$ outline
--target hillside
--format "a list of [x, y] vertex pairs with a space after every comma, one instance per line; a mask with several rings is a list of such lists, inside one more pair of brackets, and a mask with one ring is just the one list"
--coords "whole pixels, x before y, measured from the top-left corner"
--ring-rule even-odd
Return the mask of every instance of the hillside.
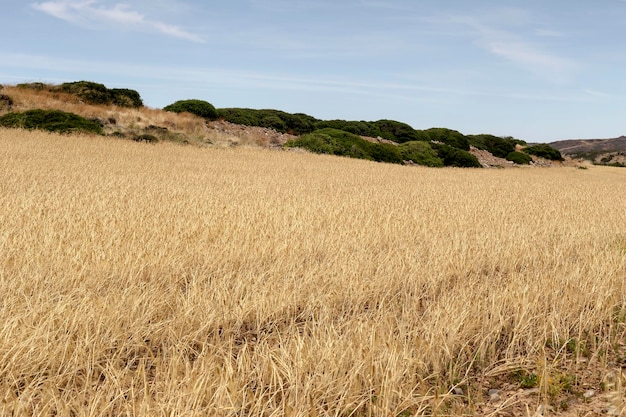
[[596, 164], [605, 165], [626, 166], [626, 136], [619, 136], [621, 137], [610, 139], [585, 139], [559, 141], [550, 143], [550, 145], [564, 154], [574, 158], [580, 158], [592, 161]]
[[[278, 110], [234, 108], [214, 108], [210, 103], [200, 100], [182, 100], [160, 109], [152, 109], [144, 106], [139, 93], [129, 89], [111, 89], [94, 82], [81, 81], [57, 85], [34, 83], [2, 87], [0, 93], [0, 125], [7, 127], [41, 128], [60, 132], [89, 131], [97, 134], [146, 142], [166, 141], [203, 146], [229, 147], [243, 144], [282, 149], [300, 148], [313, 152], [391, 163], [432, 166], [478, 167], [549, 166], [563, 164], [561, 153], [547, 145], [528, 146], [521, 140], [490, 135], [465, 135], [449, 128], [414, 129], [408, 124], [392, 120], [365, 121], [323, 120], [301, 113], [292, 114]], [[68, 119], [76, 119], [72, 124], [68, 124]]]

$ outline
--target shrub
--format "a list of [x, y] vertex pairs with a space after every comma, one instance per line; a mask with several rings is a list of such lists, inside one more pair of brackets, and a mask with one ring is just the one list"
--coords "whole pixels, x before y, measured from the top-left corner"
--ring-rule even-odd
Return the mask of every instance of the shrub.
[[61, 133], [80, 132], [90, 132], [99, 134], [103, 134], [102, 127], [97, 123], [84, 118], [75, 114], [56, 110], [44, 110], [36, 109], [18, 113], [10, 113], [0, 117], [0, 126], [15, 128], [38, 129]]
[[127, 89], [109, 89], [102, 84], [88, 81], [79, 81], [77, 82], [64, 83], [59, 86], [50, 88], [51, 91], [59, 91], [75, 95], [81, 98], [86, 103], [97, 105], [116, 105], [121, 107], [136, 108], [144, 106], [138, 91]]
[[334, 120], [321, 120], [315, 123], [316, 129], [321, 129], [330, 128], [345, 131], [356, 135], [363, 136], [373, 136], [372, 129], [370, 123], [362, 121], [352, 121], [340, 120], [336, 119]]
[[158, 138], [156, 136], [149, 134], [141, 134], [133, 137], [133, 140], [139, 142], [153, 143], [158, 142]]
[[260, 110], [243, 108], [223, 108], [217, 110], [218, 117], [231, 123], [240, 124], [248, 126], [255, 126], [271, 128], [283, 133], [288, 133], [296, 135], [300, 135], [312, 132], [317, 129], [315, 125], [318, 120], [308, 115], [301, 113], [293, 114], [277, 110], [267, 109]]
[[9, 111], [11, 110], [14, 103], [12, 98], [9, 96], [4, 94], [0, 94], [0, 111], [5, 110]]
[[440, 167], [444, 166], [443, 160], [439, 157], [437, 153], [428, 142], [422, 141], [413, 141], [400, 144], [398, 147], [403, 160], [408, 161], [412, 161], [417, 164], [433, 167]]
[[520, 165], [529, 165], [532, 160], [532, 159], [529, 155], [519, 152], [514, 151], [509, 153], [506, 157], [506, 159]]
[[479, 135], [471, 135], [467, 136], [469, 144], [479, 149], [487, 150], [494, 156], [502, 158], [506, 158], [508, 154], [515, 151], [515, 143], [513, 140], [499, 137], [487, 134], [481, 134]]
[[547, 144], [538, 144], [536, 145], [530, 146], [523, 149], [524, 153], [535, 155], [546, 159], [558, 161], [562, 161], [563, 159], [561, 152]]
[[46, 84], [39, 82], [35, 82], [31, 83], [21, 83], [16, 85], [16, 87], [26, 89], [31, 89], [40, 91], [43, 90], [48, 89], [48, 87]]
[[401, 143], [420, 140], [415, 130], [408, 124], [392, 120], [379, 120], [373, 123], [376, 135], [370, 135], [373, 136], [378, 136], [396, 142]]
[[381, 162], [398, 163], [402, 163], [402, 159], [399, 151], [396, 146], [389, 144], [368, 142], [360, 137], [351, 133], [336, 129], [326, 128], [302, 136], [296, 139], [288, 141], [285, 145], [287, 147], [300, 147], [311, 151], [317, 153], [336, 155]]
[[140, 95], [137, 91], [130, 89], [117, 88], [110, 90], [112, 97], [112, 104], [122, 107], [134, 108], [138, 108], [143, 106], [143, 102]]
[[162, 110], [179, 113], [184, 112], [188, 112], [204, 118], [208, 120], [216, 120], [218, 117], [218, 113], [215, 107], [211, 104], [205, 101], [201, 100], [193, 99], [187, 100], [181, 100], [167, 106]]
[[283, 132], [287, 130], [287, 126], [285, 122], [278, 116], [274, 114], [270, 114], [265, 116], [260, 120], [259, 124], [261, 127], [270, 128], [280, 132]]
[[468, 152], [445, 144], [432, 144], [433, 148], [437, 151], [438, 157], [442, 159], [445, 166], [462, 167], [476, 167], [478, 168], [483, 167], [475, 156]]
[[469, 143], [467, 139], [464, 135], [457, 131], [445, 128], [432, 128], [425, 131], [428, 135], [432, 141], [440, 142], [449, 146], [466, 151], [469, 151], [470, 149]]
[[381, 120], [373, 122], [359, 121], [331, 120], [326, 121], [318, 121], [315, 125], [316, 129], [331, 128], [341, 130], [361, 136], [379, 137], [399, 143], [420, 140], [418, 133], [410, 126], [404, 123], [391, 120]]

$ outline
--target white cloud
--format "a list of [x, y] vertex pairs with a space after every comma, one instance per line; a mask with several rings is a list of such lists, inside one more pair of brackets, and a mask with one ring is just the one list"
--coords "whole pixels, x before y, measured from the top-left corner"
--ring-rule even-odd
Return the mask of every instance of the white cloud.
[[31, 4], [34, 9], [60, 19], [92, 28], [101, 27], [121, 26], [126, 29], [145, 31], [155, 31], [161, 34], [200, 43], [204, 42], [202, 38], [177, 26], [168, 24], [160, 21], [147, 19], [144, 15], [131, 9], [129, 5], [119, 3], [113, 6], [102, 5], [98, 0], [58, 0]]

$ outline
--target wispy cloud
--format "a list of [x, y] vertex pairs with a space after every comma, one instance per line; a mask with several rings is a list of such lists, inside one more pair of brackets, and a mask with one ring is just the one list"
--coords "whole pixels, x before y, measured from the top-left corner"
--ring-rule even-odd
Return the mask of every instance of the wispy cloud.
[[142, 31], [154, 31], [169, 36], [200, 43], [205, 42], [201, 37], [177, 26], [168, 24], [157, 20], [152, 20], [140, 13], [131, 9], [128, 5], [120, 3], [110, 6], [104, 5], [96, 0], [58, 0], [31, 4], [34, 9], [62, 20], [92, 28], [99, 27], [121, 26]]
[[333, 92], [361, 96], [370, 96], [400, 99], [410, 101], [431, 101], [448, 96], [467, 96], [504, 98], [528, 101], [583, 102], [592, 100], [588, 92], [584, 95], [574, 94], [553, 95], [549, 94], [518, 93], [466, 88], [455, 88], [442, 84], [422, 82], [411, 80], [386, 81], [364, 78], [360, 79], [341, 77], [318, 77], [296, 76], [292, 74], [241, 70], [228, 68], [152, 66], [119, 62], [87, 61], [38, 55], [0, 53], [0, 62], [9, 63], [8, 67], [33, 70], [43, 68], [60, 73], [79, 74], [84, 77], [97, 77], [102, 74], [111, 77], [137, 77], [140, 73], [142, 83], [154, 81], [175, 81], [194, 86], [227, 85], [233, 88], [260, 89], [325, 92]]
[[499, 12], [494, 12], [480, 16], [476, 15], [458, 16], [450, 19], [453, 23], [466, 25], [474, 36], [476, 45], [494, 55], [544, 78], [561, 81], [570, 77], [578, 68], [578, 64], [572, 60], [549, 50], [545, 43], [539, 42], [537, 38], [550, 38], [563, 37], [565, 35], [555, 30], [534, 27], [532, 16], [523, 10], [511, 9], [504, 9]]

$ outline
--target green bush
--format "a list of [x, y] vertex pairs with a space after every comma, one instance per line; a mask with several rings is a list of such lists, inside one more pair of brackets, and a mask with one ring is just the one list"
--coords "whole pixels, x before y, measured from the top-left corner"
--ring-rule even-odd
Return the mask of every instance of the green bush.
[[298, 135], [309, 133], [316, 130], [315, 124], [318, 120], [311, 116], [301, 113], [293, 114], [277, 110], [265, 109], [260, 110], [243, 108], [222, 108], [217, 110], [218, 117], [231, 123], [239, 124], [249, 126], [254, 126], [270, 128], [274, 129], [282, 133], [288, 133]]
[[470, 150], [468, 139], [464, 135], [457, 131], [445, 128], [432, 128], [425, 131], [428, 135], [432, 141], [440, 142], [449, 146], [466, 151]]
[[26, 89], [31, 89], [39, 91], [48, 89], [49, 88], [46, 84], [39, 82], [34, 82], [32, 83], [21, 83], [16, 85], [16, 87]]
[[532, 163], [532, 159], [529, 155], [519, 152], [514, 151], [509, 153], [506, 157], [506, 159], [520, 165], [526, 165], [530, 164], [531, 161]]
[[547, 144], [538, 144], [536, 145], [530, 146], [523, 149], [524, 153], [535, 155], [547, 159], [557, 161], [562, 161], [563, 159], [561, 152]]
[[122, 107], [134, 108], [138, 108], [143, 106], [143, 102], [140, 95], [137, 91], [130, 89], [118, 88], [108, 90], [111, 92], [112, 100], [112, 104]]
[[219, 117], [216, 108], [211, 104], [203, 100], [191, 99], [188, 100], [181, 100], [171, 104], [163, 108], [163, 110], [173, 112], [179, 113], [184, 112], [188, 112], [204, 118], [208, 120], [215, 120]]
[[470, 135], [466, 136], [469, 142], [469, 144], [479, 149], [487, 150], [493, 155], [497, 157], [504, 158], [510, 153], [515, 151], [515, 143], [512, 139], [503, 138], [487, 134], [482, 134], [478, 135]]
[[316, 153], [321, 153], [382, 162], [397, 163], [403, 163], [402, 158], [397, 147], [390, 144], [368, 142], [360, 137], [351, 133], [336, 129], [326, 128], [310, 133], [289, 141], [284, 145], [287, 147], [298, 147], [306, 149]]
[[374, 122], [358, 121], [332, 120], [325, 121], [321, 120], [315, 124], [316, 129], [331, 128], [341, 130], [361, 136], [379, 137], [399, 143], [421, 140], [420, 135], [410, 126], [404, 123], [391, 120], [379, 120]]
[[398, 147], [403, 160], [408, 161], [412, 161], [416, 164], [433, 167], [440, 167], [444, 166], [443, 160], [438, 156], [437, 151], [433, 149], [429, 142], [421, 141], [412, 141], [400, 144]]
[[285, 122], [278, 116], [274, 114], [263, 115], [259, 123], [260, 127], [270, 128], [280, 132], [284, 132], [287, 130], [287, 126]]
[[64, 83], [58, 86], [49, 88], [52, 91], [59, 91], [75, 95], [79, 97], [85, 102], [89, 104], [100, 105], [116, 105], [122, 107], [136, 108], [144, 106], [142, 100], [138, 92], [128, 89], [109, 89], [102, 84], [88, 81], [79, 81], [77, 82]]
[[80, 132], [87, 132], [103, 134], [103, 130], [99, 123], [84, 118], [75, 114], [56, 110], [44, 110], [36, 109], [18, 113], [10, 113], [0, 117], [0, 126], [14, 128], [37, 129], [61, 133]]
[[444, 144], [435, 143], [431, 145], [437, 152], [439, 158], [443, 160], [445, 166], [462, 167], [475, 167], [479, 168], [482, 167], [477, 158], [469, 152]]
[[415, 130], [408, 124], [392, 120], [379, 120], [372, 123], [375, 130], [371, 136], [376, 137], [380, 136], [380, 137], [399, 143], [419, 140], [419, 137]]
[[341, 130], [357, 135], [362, 136], [367, 136], [374, 137], [373, 128], [369, 122], [361, 121], [352, 121], [340, 120], [337, 119], [333, 120], [321, 120], [315, 123], [316, 129], [322, 129], [329, 128]]

